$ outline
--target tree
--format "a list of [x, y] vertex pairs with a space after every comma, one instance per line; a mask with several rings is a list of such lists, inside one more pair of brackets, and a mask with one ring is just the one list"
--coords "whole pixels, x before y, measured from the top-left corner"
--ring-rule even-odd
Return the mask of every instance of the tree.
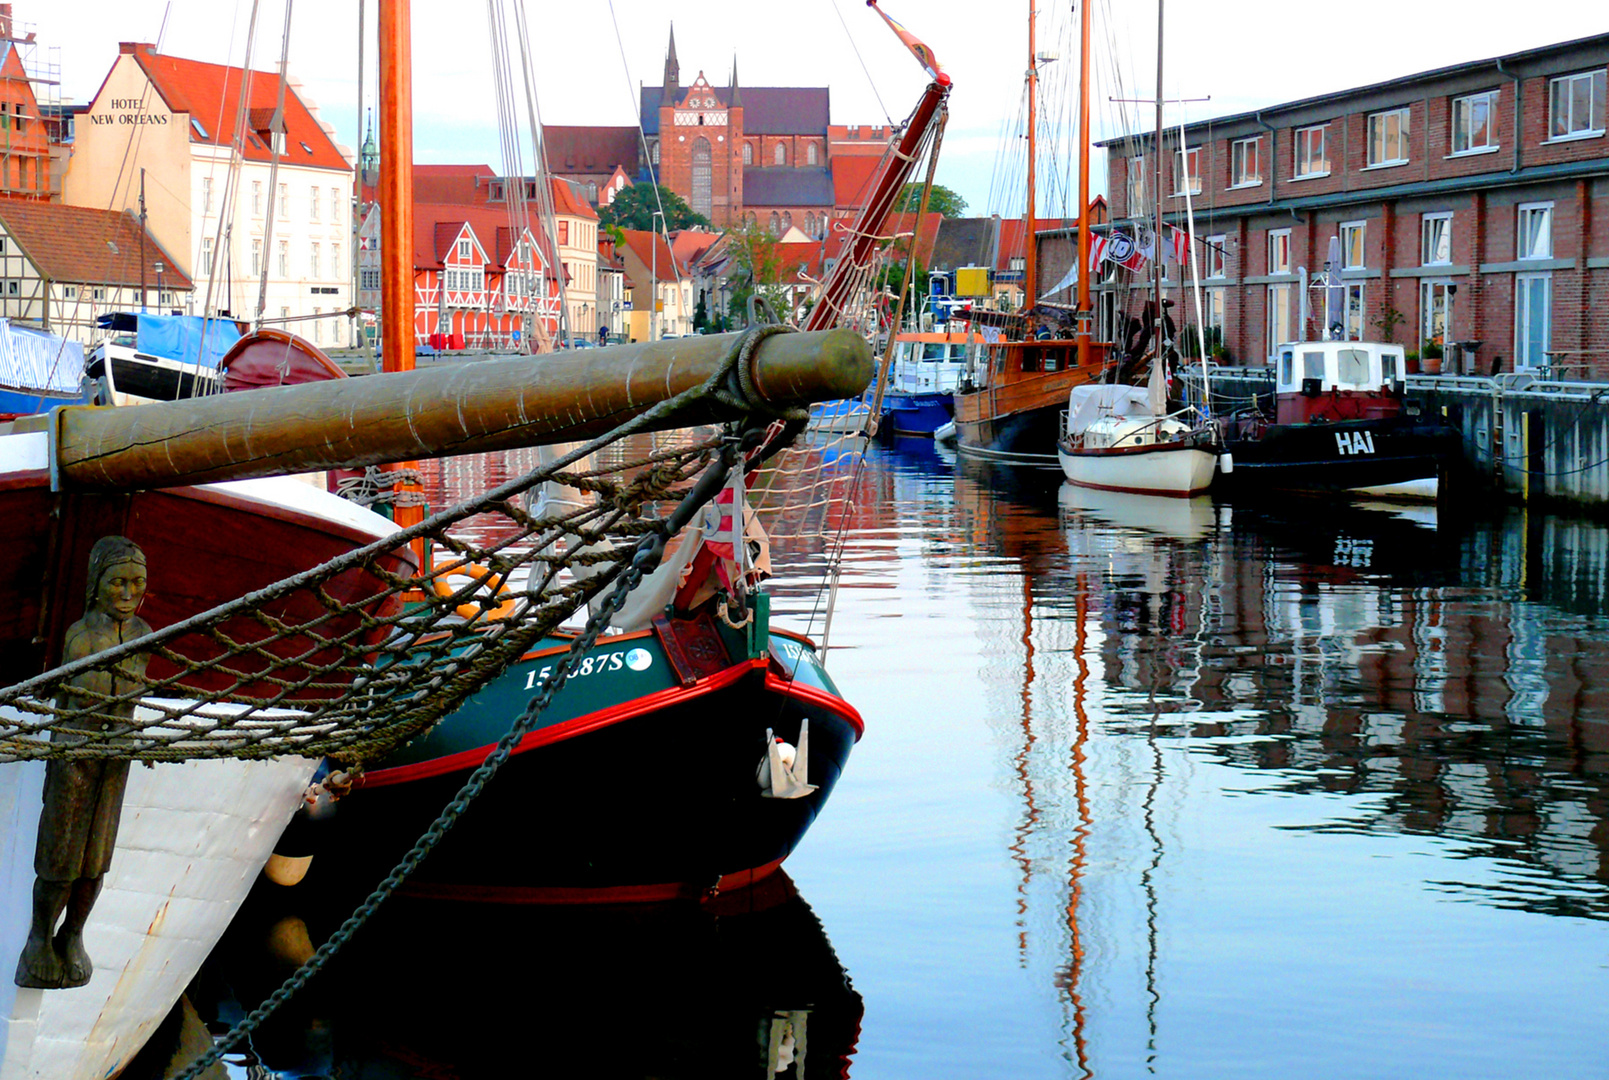
[[[930, 192], [928, 206], [929, 212], [936, 212], [947, 218], [957, 218], [963, 216], [967, 206], [966, 200], [950, 189], [935, 183]], [[923, 183], [908, 183], [896, 202], [895, 211], [915, 213], [920, 210]]]
[[779, 318], [786, 318], [787, 289], [781, 285], [781, 256], [777, 249], [779, 241], [766, 229], [756, 224], [729, 230], [727, 236], [733, 255], [735, 272], [729, 276], [729, 311], [746, 313], [749, 297], [757, 295], [769, 305]]
[[663, 186], [658, 187], [659, 197], [656, 201], [654, 186], [647, 183], [629, 186], [618, 192], [610, 204], [599, 208], [599, 220], [602, 225], [615, 225], [626, 229], [651, 231], [655, 229], [654, 215], [658, 212], [662, 200], [666, 228], [670, 231], [692, 228], [712, 228], [710, 220], [696, 213], [678, 194]]

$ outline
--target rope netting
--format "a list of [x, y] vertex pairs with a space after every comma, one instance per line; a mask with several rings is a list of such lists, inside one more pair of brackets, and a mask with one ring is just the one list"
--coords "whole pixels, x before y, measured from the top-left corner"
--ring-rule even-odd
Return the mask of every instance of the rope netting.
[[[507, 482], [428, 517], [425, 521], [255, 592], [0, 691], [0, 759], [115, 758], [152, 762], [224, 757], [327, 756], [349, 765], [375, 759], [434, 724], [605, 590], [650, 547], [655, 563], [692, 499], [702, 505], [720, 489], [711, 479], [740, 439], [761, 456], [776, 451], [803, 429], [803, 415], [766, 413], [740, 383], [754, 344], [780, 327], [745, 334], [722, 372], [704, 384]], [[698, 394], [723, 395], [749, 403], [753, 420], [656, 441], [646, 452], [621, 452], [633, 436]], [[429, 566], [417, 567], [416, 540], [429, 543]]]

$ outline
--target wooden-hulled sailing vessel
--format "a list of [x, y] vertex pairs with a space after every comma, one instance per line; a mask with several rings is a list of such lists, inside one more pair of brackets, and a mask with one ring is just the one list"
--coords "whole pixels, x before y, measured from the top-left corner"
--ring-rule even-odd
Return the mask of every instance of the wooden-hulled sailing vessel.
[[[954, 316], [991, 329], [997, 339], [986, 347], [987, 369], [973, 372], [954, 393], [954, 419], [959, 449], [964, 453], [1009, 462], [1056, 467], [1062, 416], [1072, 388], [1097, 378], [1104, 365], [1106, 346], [1093, 340], [1093, 314], [1090, 304], [1090, 203], [1087, 147], [1079, 154], [1078, 273], [1073, 333], [1068, 336], [1066, 313], [1039, 305], [1035, 246], [1038, 58], [1035, 41], [1035, 1], [1029, 0], [1027, 92], [1027, 193], [1024, 229], [1024, 272], [1023, 309], [1019, 314], [961, 310]], [[1079, 137], [1087, 143], [1089, 134], [1090, 14], [1087, 5], [1080, 7]]]
[[[602, 638], [579, 659], [578, 673], [512, 753], [508, 778], [492, 788], [443, 842], [407, 889], [412, 895], [538, 903], [614, 903], [695, 899], [764, 879], [788, 857], [827, 801], [865, 724], [839, 693], [808, 638], [770, 627], [768, 597], [751, 591], [736, 614], [729, 605], [741, 592], [742, 567], [712, 530], [685, 539], [663, 582], [644, 582], [641, 592], [663, 592], [618, 634]], [[324, 871], [373, 883], [418, 836], [487, 754], [574, 639], [562, 633], [543, 640], [427, 734], [373, 765], [313, 844], [340, 854], [316, 860], [312, 885]], [[928, 57], [922, 61], [932, 79], [876, 178], [869, 199], [800, 334], [768, 339], [768, 344], [818, 336], [853, 312], [856, 283], [878, 251], [880, 230], [941, 118], [951, 83]], [[848, 356], [865, 356], [865, 342], [846, 329], [827, 333], [843, 387], [857, 391], [869, 381], [869, 367], [856, 383]], [[691, 338], [674, 344], [695, 352], [720, 338]], [[508, 823], [560, 822], [535, 830]]]
[[[29, 935], [34, 852], [48, 755], [129, 753], [160, 765], [131, 770], [109, 871], [82, 934], [94, 967], [86, 985], [69, 988], [0, 987], [0, 1075], [75, 1080], [117, 1075], [164, 1017], [230, 919], [307, 790], [316, 762], [299, 754], [303, 741], [261, 742], [252, 724], [290, 722], [335, 700], [367, 700], [384, 678], [386, 620], [398, 616], [403, 587], [423, 568], [421, 552], [392, 539], [409, 506], [392, 521], [291, 478], [294, 474], [585, 438], [725, 372], [734, 337], [636, 346], [424, 372], [393, 363], [386, 374], [115, 408], [68, 407], [0, 431], [0, 507], [11, 554], [0, 580], [5, 603], [0, 714], [6, 761], [0, 772], [0, 803], [9, 809], [0, 841], [5, 946], [14, 962]], [[89, 553], [107, 536], [123, 536], [143, 550], [150, 581], [141, 613], [160, 646], [129, 640], [107, 655], [144, 657], [138, 687], [159, 686], [165, 703], [110, 684], [134, 710], [130, 726], [99, 729], [92, 741], [56, 749], [56, 692], [82, 672], [125, 662], [88, 657], [63, 668], [66, 635], [91, 584]], [[854, 334], [783, 334], [750, 345], [739, 380], [749, 396], [787, 410], [854, 392], [870, 379], [869, 349]], [[386, 221], [387, 348], [411, 353], [406, 199]], [[665, 427], [718, 423], [748, 415], [743, 407], [707, 397], [662, 418]], [[312, 593], [274, 592], [355, 551], [379, 554], [329, 570]], [[368, 670], [318, 667], [334, 642], [375, 660]], [[407, 40], [406, 3], [383, 8], [382, 39]], [[205, 741], [216, 734], [258, 761], [211, 756]], [[406, 91], [394, 85], [389, 121], [406, 123]], [[802, 656], [786, 676], [807, 696], [810, 679]], [[201, 706], [230, 681], [243, 696]], [[762, 755], [750, 754], [748, 783]], [[771, 779], [785, 788], [785, 764]]]

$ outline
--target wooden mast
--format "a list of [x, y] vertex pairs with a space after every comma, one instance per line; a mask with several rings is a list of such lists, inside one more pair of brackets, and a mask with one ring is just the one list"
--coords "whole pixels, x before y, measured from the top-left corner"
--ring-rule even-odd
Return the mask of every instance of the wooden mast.
[[[415, 368], [415, 325], [413, 270], [413, 141], [411, 71], [411, 0], [381, 0], [378, 13], [378, 56], [381, 135], [379, 189], [381, 216], [381, 303], [382, 371], [405, 372]], [[411, 499], [400, 499], [393, 509], [393, 519], [403, 528], [423, 520], [424, 506]], [[420, 491], [417, 483], [398, 483], [397, 493]], [[417, 470], [417, 461], [401, 461], [393, 468]]]
[[1027, 179], [1024, 239], [1025, 256], [1023, 310], [1031, 308], [1037, 299], [1036, 254], [1034, 249], [1036, 158], [1036, 133], [1037, 65], [1035, 35], [1036, 0], [1029, 0], [1028, 38], [1027, 151]]
[[[697, 388], [722, 370], [742, 335], [727, 334], [500, 360], [495, 363], [440, 364], [413, 371], [314, 382], [118, 408], [67, 406], [52, 412], [49, 460], [57, 490], [129, 490], [298, 473], [582, 440], [609, 432], [626, 420], [683, 391]], [[775, 334], [754, 346], [745, 382], [762, 407], [782, 409], [853, 396], [865, 388], [874, 374], [869, 344], [853, 330]], [[737, 419], [743, 410], [710, 395], [658, 420], [657, 431]]]
[[1090, 127], [1090, 102], [1091, 0], [1084, 0], [1080, 5], [1080, 59], [1078, 116], [1080, 145], [1077, 259], [1078, 272], [1075, 311], [1077, 327], [1076, 348], [1076, 365], [1083, 370], [1090, 362], [1091, 340], [1093, 317], [1091, 307], [1090, 278], [1093, 272], [1089, 266], [1091, 245], [1089, 205], [1090, 199], [1089, 159], [1092, 147]]

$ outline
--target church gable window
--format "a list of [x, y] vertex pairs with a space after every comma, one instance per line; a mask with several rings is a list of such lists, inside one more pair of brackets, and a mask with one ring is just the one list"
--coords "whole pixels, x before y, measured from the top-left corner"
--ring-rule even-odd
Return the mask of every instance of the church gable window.
[[778, 143], [775, 147], [774, 156], [774, 161], [776, 165], [787, 165], [786, 145], [782, 143]]
[[814, 142], [807, 144], [807, 165], [814, 166], [818, 164], [818, 152], [816, 144]]
[[712, 212], [712, 174], [711, 147], [709, 141], [699, 136], [693, 143], [691, 156], [692, 172], [691, 208], [697, 213], [708, 217]]
[[754, 149], [752, 143], [745, 141], [742, 148], [742, 163], [745, 165], [754, 165]]

